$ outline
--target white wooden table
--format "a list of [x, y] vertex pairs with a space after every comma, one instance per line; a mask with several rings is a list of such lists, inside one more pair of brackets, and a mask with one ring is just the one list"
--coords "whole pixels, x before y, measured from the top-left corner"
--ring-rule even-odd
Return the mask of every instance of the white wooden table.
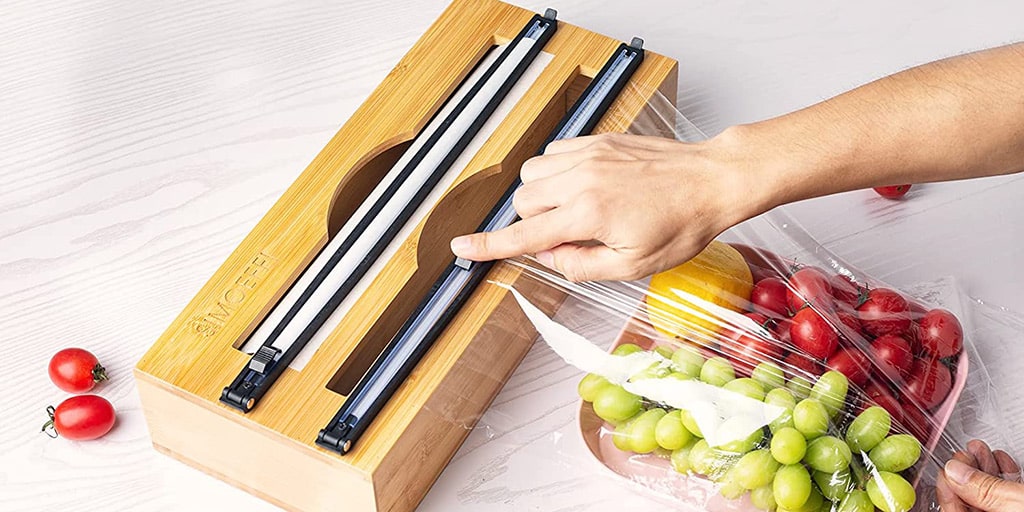
[[[149, 2], [74, 0], [34, 2], [3, 0], [0, 4], [0, 384], [3, 416], [0, 422], [0, 510], [273, 510], [268, 504], [152, 451], [129, 369], [268, 208], [447, 4], [444, 0], [397, 2], [182, 0], [160, 8]], [[680, 108], [708, 132], [791, 111], [870, 80], [928, 60], [1024, 38], [1019, 1], [823, 2], [707, 2], [664, 0], [641, 2], [565, 0], [553, 3], [562, 19], [622, 39], [643, 35], [649, 48], [680, 60]], [[889, 202], [860, 191], [789, 207], [821, 242], [863, 269], [898, 286], [954, 274], [971, 294], [1023, 312], [1024, 254], [1024, 178], [1012, 177], [914, 188], [906, 202]], [[477, 429], [424, 501], [422, 510], [622, 510], [625, 503], [656, 503], [585, 463], [573, 436], [576, 374], [539, 344], [509, 383]], [[91, 348], [105, 361], [114, 379], [100, 390], [119, 409], [119, 426], [102, 441], [79, 444], [50, 440], [38, 433], [45, 407], [65, 397], [46, 379], [46, 361], [55, 350], [72, 344]], [[1024, 446], [1024, 402], [1018, 393], [1024, 346], [1011, 335], [979, 348], [1000, 393], [999, 402], [1016, 446]], [[523, 5], [537, 11], [550, 4], [530, 1]], [[551, 455], [552, 448], [566, 452], [564, 461]]]

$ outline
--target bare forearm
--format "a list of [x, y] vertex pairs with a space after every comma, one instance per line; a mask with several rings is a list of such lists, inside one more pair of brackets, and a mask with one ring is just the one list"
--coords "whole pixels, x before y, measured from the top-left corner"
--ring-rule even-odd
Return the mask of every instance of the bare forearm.
[[693, 257], [716, 236], [736, 223], [785, 203], [833, 193], [876, 186], [939, 181], [1009, 173], [1024, 169], [1024, 44], [939, 61], [887, 77], [808, 108], [770, 120], [732, 128], [704, 143], [688, 144], [663, 138], [620, 135], [585, 137], [552, 143], [544, 155], [527, 161], [520, 174], [524, 184], [516, 193], [514, 204], [523, 220], [503, 230], [457, 238], [452, 244], [453, 252], [467, 259], [488, 260], [535, 252], [539, 261], [576, 280], [633, 279], [669, 268]]
[[932, 62], [873, 82], [813, 106], [781, 117], [728, 130], [711, 143], [736, 149], [738, 164], [760, 174], [758, 180], [767, 185], [759, 207], [763, 210], [789, 202], [856, 189], [885, 185], [942, 181], [1011, 173], [1024, 169], [1024, 44], [1017, 44]]

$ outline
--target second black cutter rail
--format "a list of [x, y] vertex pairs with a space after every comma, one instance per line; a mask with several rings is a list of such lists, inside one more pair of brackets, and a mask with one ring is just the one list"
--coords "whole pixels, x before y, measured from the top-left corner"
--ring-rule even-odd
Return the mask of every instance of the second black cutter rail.
[[[363, 433], [488, 273], [494, 262], [473, 262], [457, 259], [444, 272], [431, 288], [427, 295], [348, 396], [345, 402], [326, 427], [319, 432], [316, 443], [320, 446], [342, 454], [348, 453]], [[636, 37], [630, 44], [622, 44], [602, 68], [541, 148], [540, 154], [551, 141], [589, 134], [629, 80], [643, 59], [642, 41]], [[518, 219], [512, 204], [512, 196], [522, 183], [517, 178], [481, 225], [479, 231], [492, 231], [509, 226]]]

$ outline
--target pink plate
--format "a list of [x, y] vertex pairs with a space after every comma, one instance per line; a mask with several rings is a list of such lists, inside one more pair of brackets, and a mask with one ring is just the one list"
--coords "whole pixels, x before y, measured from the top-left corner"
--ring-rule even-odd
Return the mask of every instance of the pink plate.
[[[748, 494], [738, 500], [728, 500], [720, 495], [716, 484], [702, 477], [680, 474], [673, 469], [668, 459], [654, 454], [636, 454], [619, 450], [612, 442], [613, 427], [607, 424], [596, 415], [590, 405], [581, 401], [577, 417], [583, 442], [597, 461], [618, 476], [640, 484], [657, 493], [675, 498], [683, 502], [704, 504], [704, 510], [711, 512], [737, 511], [748, 512], [761, 511], [750, 503]], [[938, 428], [933, 431], [926, 445], [928, 451], [934, 450], [965, 386], [968, 368], [968, 359], [964, 350], [959, 358], [952, 388], [946, 399], [931, 415]], [[654, 344], [652, 338], [639, 333], [653, 331], [647, 324], [632, 319], [625, 327], [613, 344], [610, 350], [622, 344], [633, 343], [645, 349], [651, 349]]]

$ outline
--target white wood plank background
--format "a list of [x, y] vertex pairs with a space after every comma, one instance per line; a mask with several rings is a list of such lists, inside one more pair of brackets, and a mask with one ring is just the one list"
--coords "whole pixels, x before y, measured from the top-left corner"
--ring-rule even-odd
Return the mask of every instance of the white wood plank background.
[[[274, 510], [270, 505], [155, 453], [150, 446], [129, 369], [261, 216], [447, 4], [442, 0], [412, 2], [187, 0], [166, 4], [116, 0], [0, 1], [0, 357], [3, 418], [0, 422], [0, 510]], [[883, 75], [936, 58], [1024, 38], [1024, 6], [1015, 1], [826, 2], [566, 1], [549, 4], [531, 1], [522, 4], [531, 9], [558, 8], [563, 19], [621, 39], [643, 35], [649, 48], [681, 61], [681, 109], [708, 132], [790, 111]], [[868, 272], [901, 286], [952, 274], [972, 295], [1024, 312], [1022, 239], [1024, 180], [1012, 177], [916, 187], [906, 201], [893, 203], [860, 191], [789, 207], [821, 242]], [[584, 464], [571, 435], [576, 374], [538, 345], [512, 379], [478, 428], [423, 503], [423, 510], [621, 510], [624, 504], [666, 506]], [[65, 397], [47, 381], [45, 365], [52, 352], [69, 345], [88, 346], [106, 363], [114, 379], [100, 389], [119, 409], [119, 426], [102, 441], [78, 444], [49, 440], [37, 433], [45, 406]], [[977, 317], [987, 336], [978, 343], [997, 389], [1017, 389], [1024, 366], [1020, 319], [985, 307]], [[1024, 446], [1024, 403], [1017, 393], [1000, 393], [999, 402], [1014, 446]]]

